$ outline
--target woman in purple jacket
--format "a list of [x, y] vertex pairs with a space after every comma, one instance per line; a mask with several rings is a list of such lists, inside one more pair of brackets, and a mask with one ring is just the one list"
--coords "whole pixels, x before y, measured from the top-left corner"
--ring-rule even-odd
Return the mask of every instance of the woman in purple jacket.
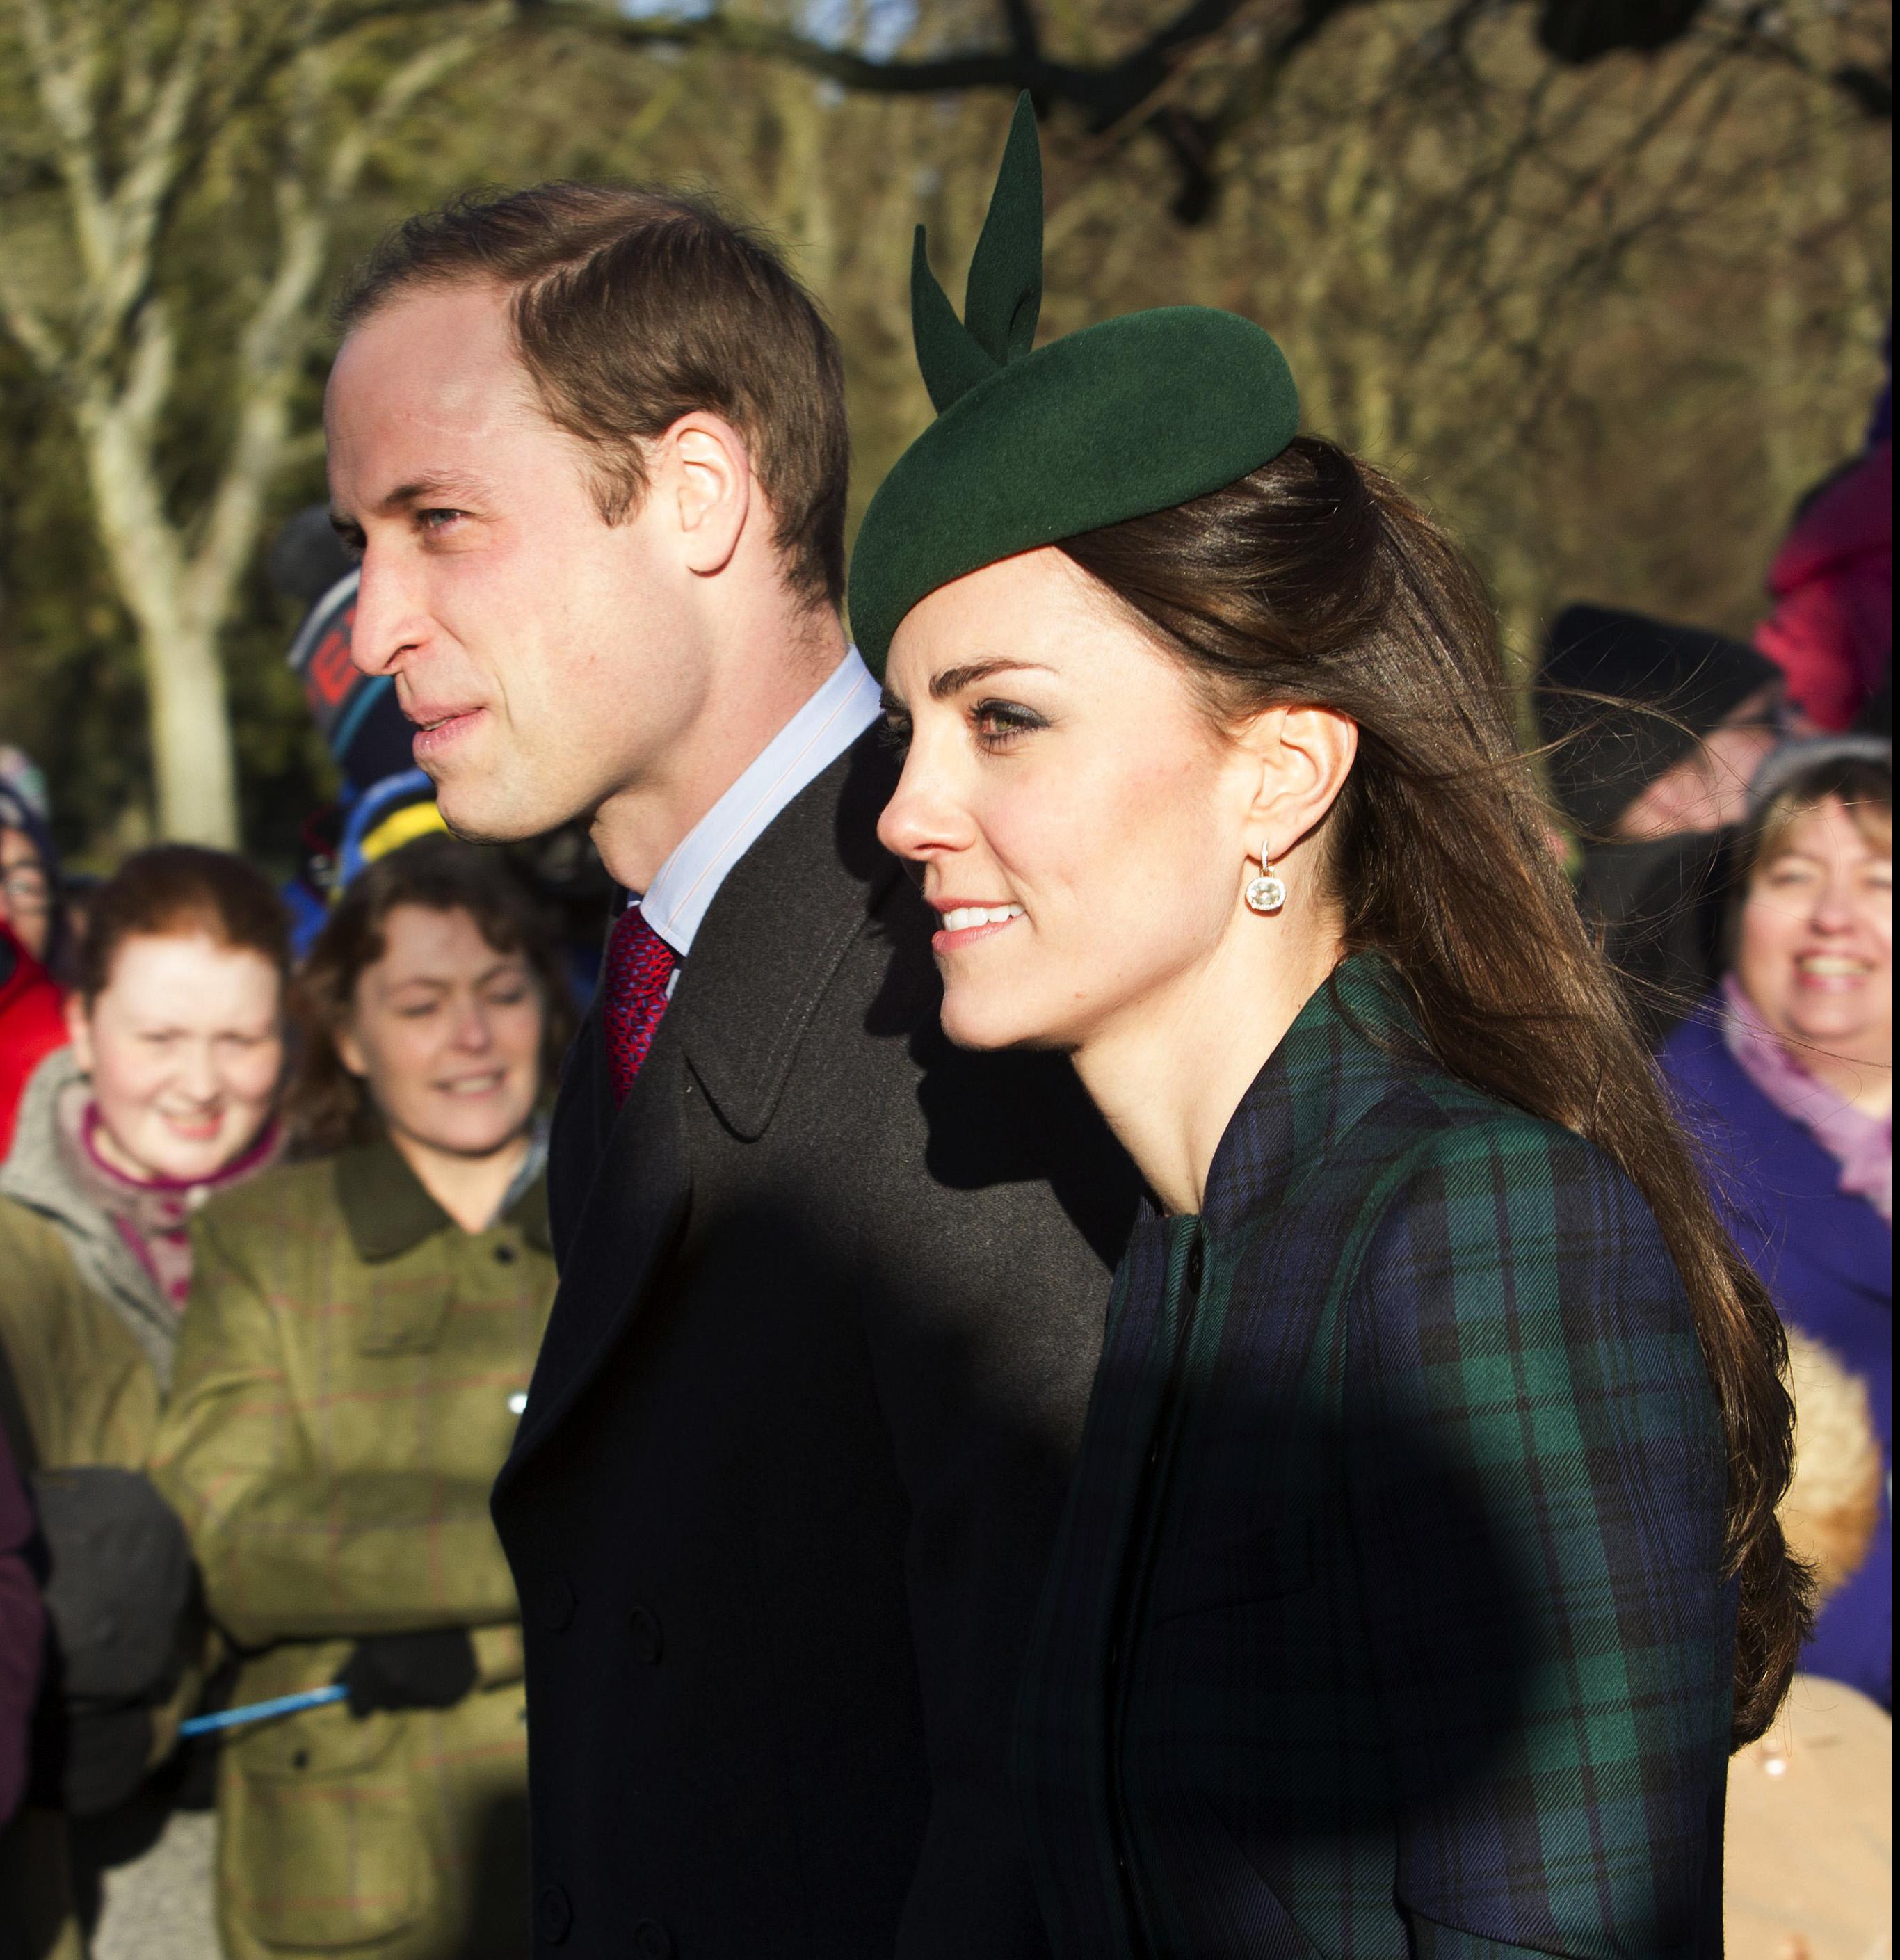
[[1892, 751], [1864, 737], [1793, 744], [1769, 760], [1752, 789], [1752, 816], [1742, 842], [1729, 971], [1704, 1010], [1676, 1030], [1660, 1057], [1688, 1124], [1702, 1141], [1714, 1194], [1737, 1243], [1767, 1283], [1787, 1322], [1822, 1344], [1867, 1384], [1888, 1472], [1879, 1523], [1865, 1561], [1822, 1610], [1803, 1670], [1851, 1683], [1889, 1708], [1892, 1703]]

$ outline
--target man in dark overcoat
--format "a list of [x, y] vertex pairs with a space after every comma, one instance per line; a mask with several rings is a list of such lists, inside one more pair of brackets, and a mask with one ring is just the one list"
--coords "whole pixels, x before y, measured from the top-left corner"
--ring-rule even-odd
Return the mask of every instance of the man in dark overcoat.
[[1098, 1354], [1109, 1276], [1135, 1207], [1133, 1174], [1084, 1102], [1061, 1057], [961, 1054], [940, 1035], [930, 913], [874, 834], [897, 766], [880, 740], [877, 690], [839, 623], [847, 453], [837, 346], [807, 295], [757, 238], [686, 199], [566, 184], [450, 207], [393, 237], [349, 294], [326, 411], [335, 519], [363, 552], [354, 657], [393, 683], [450, 826], [471, 836], [521, 838], [584, 815], [629, 903], [610, 935], [599, 999], [568, 1066], [555, 1118], [549, 1192], [561, 1290], [493, 1512], [520, 1592], [526, 1631], [537, 1954], [689, 1960], [1002, 1960], [1047, 1952], [1005, 1766], [1018, 1675]]

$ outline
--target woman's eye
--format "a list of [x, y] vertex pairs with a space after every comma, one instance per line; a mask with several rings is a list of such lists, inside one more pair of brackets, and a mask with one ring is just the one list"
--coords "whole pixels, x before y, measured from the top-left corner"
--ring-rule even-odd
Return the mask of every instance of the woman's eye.
[[1003, 746], [1019, 736], [1048, 727], [1045, 720], [1035, 711], [1020, 705], [996, 700], [987, 700], [977, 703], [972, 711], [972, 724], [979, 742], [988, 749]]
[[434, 1011], [434, 1003], [422, 1003], [399, 1007], [395, 1010], [399, 1017], [415, 1019], [427, 1017]]
[[879, 740], [886, 747], [901, 752], [907, 749], [912, 740], [912, 727], [908, 717], [888, 714], [883, 718], [879, 727]]

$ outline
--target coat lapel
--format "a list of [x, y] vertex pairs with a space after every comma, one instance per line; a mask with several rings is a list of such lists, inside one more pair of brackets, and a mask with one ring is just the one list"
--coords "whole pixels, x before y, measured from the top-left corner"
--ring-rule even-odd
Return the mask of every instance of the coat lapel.
[[872, 733], [865, 737], [800, 794], [727, 876], [702, 924], [668, 1019], [675, 1023], [693, 1073], [726, 1126], [744, 1141], [756, 1141], [769, 1124], [805, 1031], [841, 961], [881, 899], [902, 874], [899, 865], [877, 843], [875, 823], [896, 784], [896, 760]]
[[[902, 870], [876, 842], [875, 822], [895, 784], [895, 761], [871, 736], [863, 739], [794, 799], [727, 876], [701, 926], [646, 1062], [608, 1134], [599, 1169], [571, 1224], [560, 1220], [561, 1283], [514, 1449], [497, 1488], [502, 1491], [562, 1420], [634, 1320], [685, 1224], [692, 1187], [681, 1107], [689, 1068], [724, 1126], [743, 1142], [756, 1141], [771, 1122], [804, 1035], [841, 960]], [[584, 1039], [574, 1063], [594, 1072], [604, 1066], [601, 1043]], [[562, 1090], [594, 1107], [596, 1084], [577, 1079]]]

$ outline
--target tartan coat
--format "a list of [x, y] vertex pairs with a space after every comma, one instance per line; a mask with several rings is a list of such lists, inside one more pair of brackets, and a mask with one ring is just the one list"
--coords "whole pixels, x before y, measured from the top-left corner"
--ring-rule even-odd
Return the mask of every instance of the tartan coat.
[[1594, 1146], [1478, 1093], [1437, 1069], [1379, 962], [1350, 960], [1306, 1006], [1236, 1112], [1213, 1160], [1201, 1214], [1140, 1223], [1118, 1278], [1077, 1472], [1043, 1599], [1019, 1707], [1017, 1770], [1042, 1903], [1058, 1955], [1077, 1960], [1492, 1960], [1516, 1953], [1635, 1960], [1720, 1955], [1720, 1834], [1731, 1708], [1735, 1597], [1721, 1570], [1726, 1462], [1718, 1413], [1682, 1287], [1653, 1219], [1631, 1184]]
[[478, 1685], [454, 1707], [352, 1715], [339, 1703], [233, 1732], [220, 1754], [218, 1917], [226, 1960], [283, 1960], [345, 1949], [358, 1960], [515, 1960], [527, 1945], [526, 1726], [517, 1605], [486, 1506], [489, 1484], [510, 1444], [555, 1287], [543, 1184], [537, 1179], [489, 1229], [466, 1233], [435, 1204], [393, 1146], [384, 1139], [331, 1158], [275, 1169], [211, 1204], [194, 1223], [194, 1280], [151, 1473], [186, 1523], [213, 1617], [243, 1654], [231, 1701], [241, 1704], [328, 1685], [361, 1636], [460, 1626], [471, 1634]]

